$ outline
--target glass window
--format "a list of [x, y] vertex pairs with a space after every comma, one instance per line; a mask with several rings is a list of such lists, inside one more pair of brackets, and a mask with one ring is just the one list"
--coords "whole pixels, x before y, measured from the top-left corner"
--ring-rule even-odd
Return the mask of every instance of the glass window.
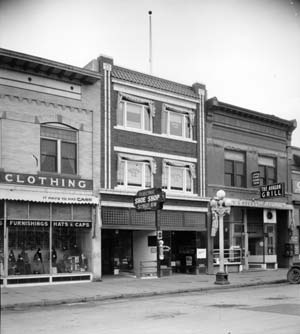
[[191, 169], [187, 166], [180, 166], [165, 165], [163, 170], [163, 174], [162, 179], [163, 180], [162, 185], [163, 188], [172, 191], [183, 192], [187, 192], [191, 193], [193, 188], [193, 179], [190, 170]]
[[150, 114], [150, 109], [148, 105], [131, 102], [124, 100], [119, 103], [122, 105], [118, 108], [117, 117], [117, 124], [123, 126], [127, 128], [136, 129], [147, 131], [152, 131], [152, 120]]
[[136, 187], [151, 188], [153, 182], [153, 178], [152, 176], [150, 163], [146, 161], [138, 161], [128, 160], [122, 159], [118, 166], [118, 185], [128, 187]]
[[77, 173], [77, 133], [72, 129], [63, 126], [59, 124], [55, 124], [53, 125], [41, 126], [41, 171], [48, 172], [69, 174], [73, 175]]
[[192, 119], [193, 117], [191, 113], [182, 111], [177, 111], [179, 112], [172, 111], [167, 108], [166, 108], [163, 115], [162, 120], [163, 124], [164, 123], [162, 126], [162, 131], [171, 136], [180, 137], [191, 139], [193, 135], [192, 130]]
[[240, 152], [230, 151], [225, 151], [224, 172], [224, 181], [226, 186], [239, 187], [246, 187], [246, 175], [245, 156], [244, 154]]
[[263, 185], [268, 185], [273, 184], [277, 182], [276, 171], [276, 161], [274, 158], [262, 156], [259, 156], [258, 160], [260, 176], [262, 184]]

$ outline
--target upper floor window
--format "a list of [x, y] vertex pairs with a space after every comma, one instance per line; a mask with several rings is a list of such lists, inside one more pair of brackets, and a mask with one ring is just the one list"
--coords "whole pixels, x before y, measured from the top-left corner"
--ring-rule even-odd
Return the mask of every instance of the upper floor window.
[[150, 157], [136, 156], [135, 155], [123, 154], [120, 153], [118, 156], [118, 169], [117, 171], [118, 175], [117, 180], [118, 186], [130, 187], [134, 187], [151, 188], [153, 185], [153, 176], [156, 172], [156, 164], [154, 159]]
[[53, 123], [45, 125], [42, 125], [40, 131], [41, 141], [40, 143], [41, 147], [40, 152], [41, 150], [41, 171], [46, 172], [60, 173], [67, 174], [77, 174], [77, 131], [64, 125]]
[[276, 161], [274, 158], [263, 156], [259, 156], [258, 159], [258, 163], [259, 167], [260, 177], [262, 185], [267, 185], [276, 183], [277, 179], [276, 174]]
[[170, 191], [183, 192], [193, 193], [193, 179], [196, 177], [195, 166], [193, 163], [187, 163], [179, 161], [164, 160], [163, 165], [163, 173], [162, 188]]
[[176, 107], [164, 104], [163, 108], [162, 117], [162, 133], [166, 134], [169, 136], [179, 137], [189, 139], [193, 139], [194, 114], [192, 111], [184, 108]]
[[130, 95], [124, 94], [119, 93], [119, 98], [117, 112], [117, 125], [122, 126], [126, 128], [144, 131], [152, 131], [152, 121], [155, 114], [154, 103], [148, 100], [141, 98], [135, 97]]
[[224, 163], [225, 167], [225, 186], [240, 187], [246, 187], [246, 173], [245, 158], [245, 154], [241, 152], [234, 151], [230, 151], [226, 150], [225, 153], [225, 159]]

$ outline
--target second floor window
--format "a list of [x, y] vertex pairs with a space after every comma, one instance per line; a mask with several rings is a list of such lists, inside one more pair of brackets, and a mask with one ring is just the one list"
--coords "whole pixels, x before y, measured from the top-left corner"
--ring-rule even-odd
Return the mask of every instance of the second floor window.
[[151, 188], [153, 185], [153, 175], [156, 171], [156, 165], [154, 159], [140, 156], [136, 156], [127, 154], [119, 154], [118, 159], [118, 181], [117, 179], [118, 186], [129, 187], [134, 187]]
[[117, 125], [122, 126], [125, 128], [149, 132], [152, 131], [152, 121], [154, 114], [154, 104], [150, 101], [140, 98], [128, 95], [123, 94], [119, 94], [119, 97], [117, 113]]
[[245, 158], [245, 154], [241, 152], [233, 151], [225, 151], [225, 159], [224, 163], [225, 171], [225, 186], [240, 187], [246, 187], [246, 173]]
[[53, 124], [42, 125], [40, 130], [41, 142], [41, 171], [44, 172], [70, 174], [72, 175], [77, 174], [77, 132], [71, 128], [58, 124], [53, 123]]
[[276, 171], [276, 161], [275, 159], [271, 157], [259, 156], [258, 159], [259, 170], [260, 174], [261, 184], [264, 185], [268, 185], [273, 184], [277, 182]]
[[178, 192], [182, 192], [193, 193], [193, 180], [195, 177], [195, 164], [173, 161], [169, 161], [165, 160], [163, 164], [163, 176], [162, 188], [171, 191]]

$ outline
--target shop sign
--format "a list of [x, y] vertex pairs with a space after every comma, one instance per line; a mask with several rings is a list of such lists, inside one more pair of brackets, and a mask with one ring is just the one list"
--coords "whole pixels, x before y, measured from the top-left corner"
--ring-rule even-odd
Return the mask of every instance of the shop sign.
[[285, 196], [284, 185], [284, 183], [276, 183], [278, 184], [269, 185], [260, 187], [260, 197], [262, 198], [266, 198], [281, 197]]
[[147, 189], [139, 191], [137, 193], [133, 200], [134, 204], [135, 207], [137, 211], [145, 211], [162, 209], [164, 201], [165, 201], [165, 192], [162, 191], [161, 188], [150, 188], [152, 189]]
[[260, 186], [260, 172], [258, 171], [254, 171], [256, 172], [252, 172], [252, 186]]
[[196, 253], [197, 260], [198, 259], [206, 259], [207, 255], [207, 253], [206, 248], [197, 248]]
[[49, 221], [45, 221], [27, 220], [9, 220], [8, 222], [8, 226], [11, 227], [49, 227], [50, 225]]
[[88, 229], [90, 229], [92, 224], [91, 222], [86, 222], [64, 221], [53, 221], [53, 227], [70, 228]]
[[40, 175], [28, 174], [12, 173], [0, 172], [0, 183], [13, 184], [23, 185], [38, 186], [54, 188], [76, 189], [89, 190], [93, 190], [93, 184], [92, 180], [72, 178], [65, 178], [61, 177]]

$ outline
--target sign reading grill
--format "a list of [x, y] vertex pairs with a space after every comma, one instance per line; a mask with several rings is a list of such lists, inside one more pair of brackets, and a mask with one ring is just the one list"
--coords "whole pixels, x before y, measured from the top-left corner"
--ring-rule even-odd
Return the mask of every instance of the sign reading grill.
[[268, 185], [260, 187], [260, 197], [263, 198], [281, 197], [285, 196], [285, 184], [283, 183], [278, 183], [276, 184]]
[[165, 192], [162, 191], [161, 188], [150, 188], [152, 189], [148, 189], [142, 190], [137, 192], [136, 196], [134, 198], [133, 203], [137, 211], [143, 211], [158, 210], [163, 208], [163, 204], [165, 200]]

